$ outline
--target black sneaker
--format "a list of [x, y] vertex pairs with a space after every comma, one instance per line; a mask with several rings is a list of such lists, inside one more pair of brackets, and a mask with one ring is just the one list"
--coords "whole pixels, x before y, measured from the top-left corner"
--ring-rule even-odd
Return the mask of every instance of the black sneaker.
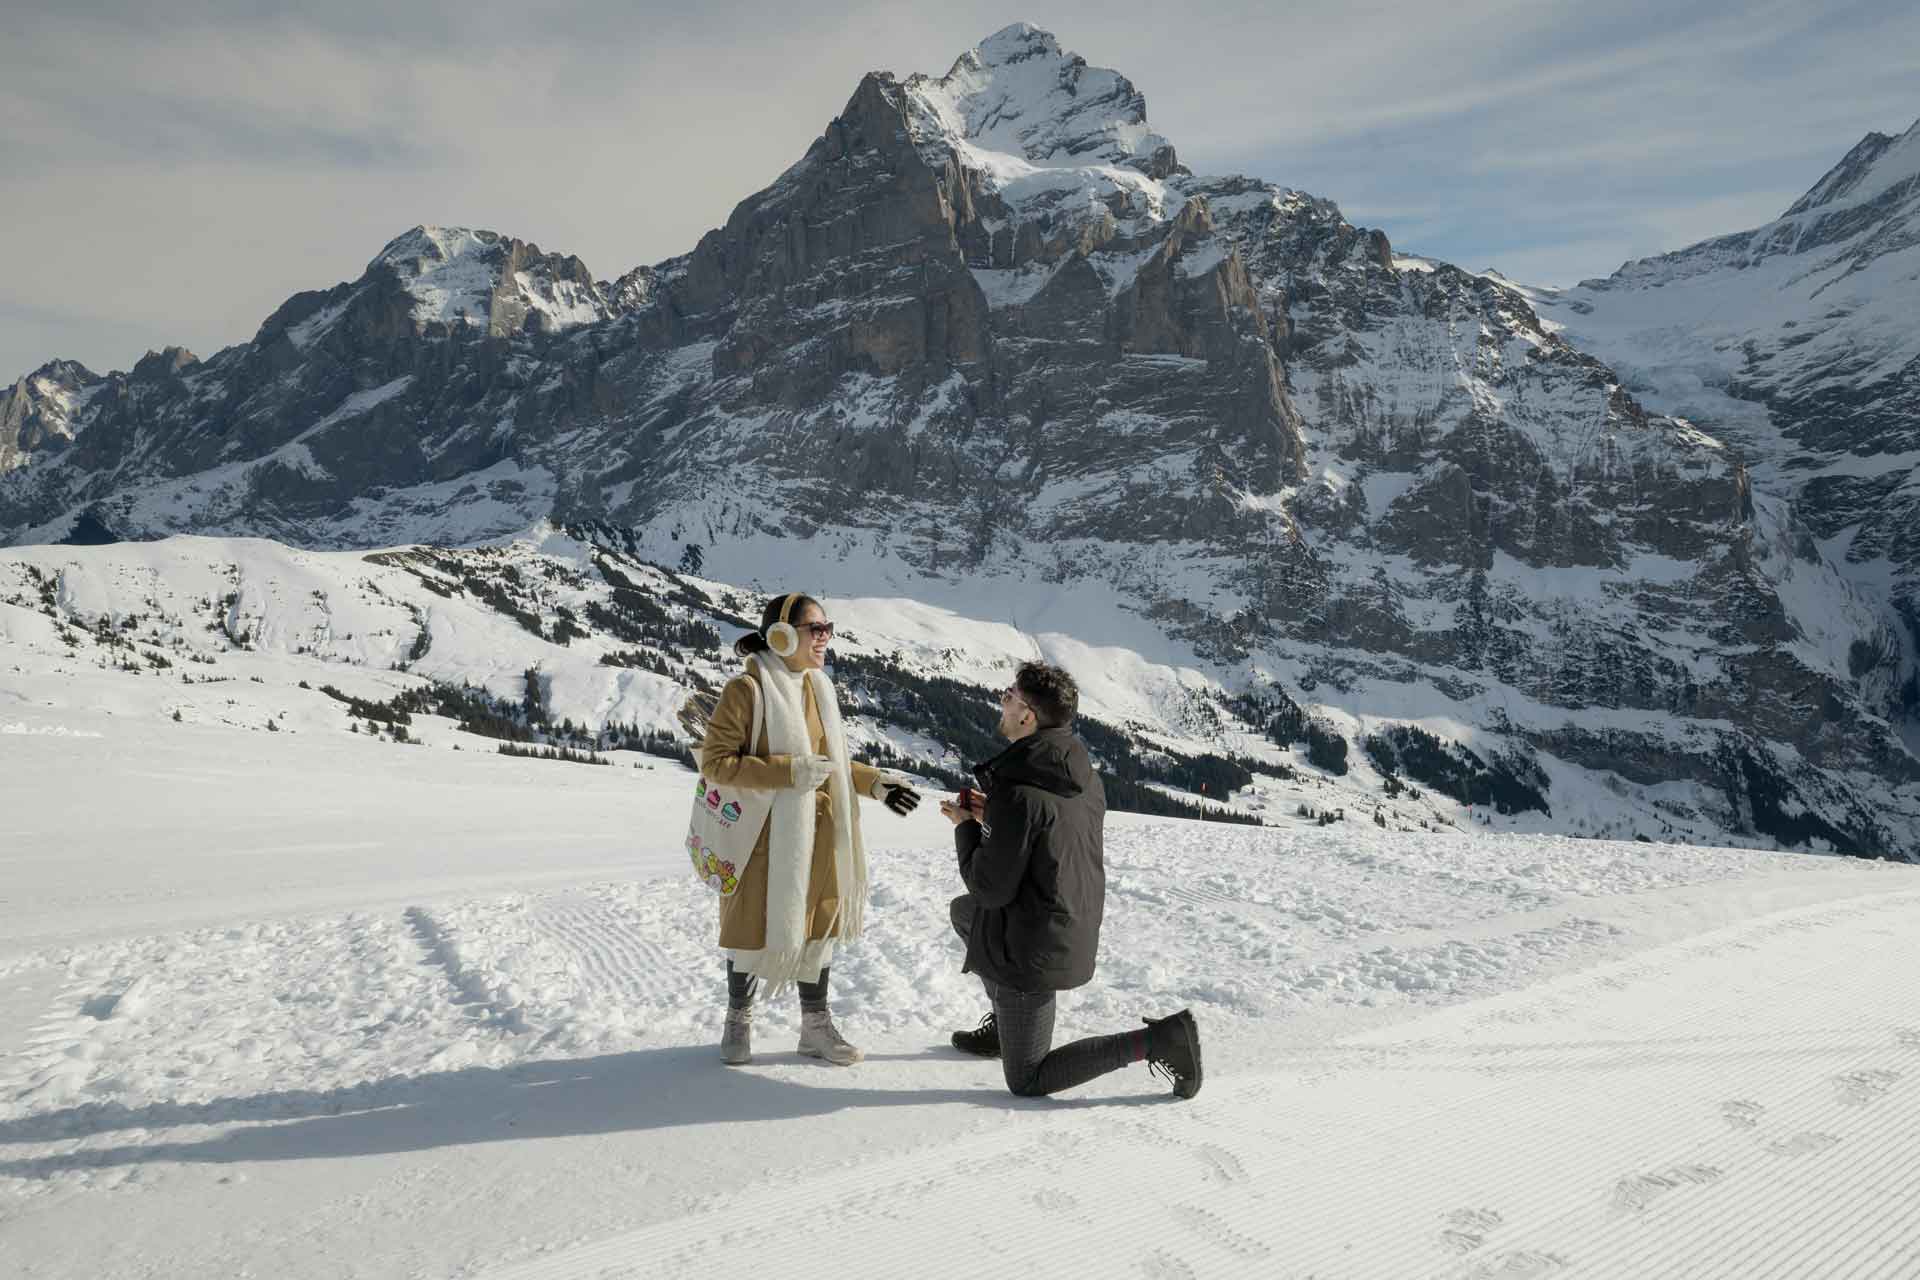
[[1197, 1024], [1189, 1010], [1184, 1010], [1161, 1019], [1142, 1018], [1147, 1025], [1147, 1059], [1151, 1068], [1171, 1081], [1174, 1095], [1183, 1098], [1192, 1098], [1198, 1093], [1202, 1082], [1201, 1050]]
[[989, 1011], [976, 1029], [953, 1032], [951, 1042], [955, 1048], [967, 1053], [985, 1057], [999, 1057], [1001, 1049], [995, 1015]]

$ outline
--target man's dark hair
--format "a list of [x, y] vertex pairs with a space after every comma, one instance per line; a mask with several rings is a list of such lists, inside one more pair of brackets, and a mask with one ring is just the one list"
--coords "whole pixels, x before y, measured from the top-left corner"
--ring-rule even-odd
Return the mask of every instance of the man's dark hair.
[[1062, 668], [1038, 661], [1023, 663], [1016, 671], [1014, 683], [1018, 692], [1033, 710], [1040, 727], [1070, 726], [1078, 711], [1078, 689], [1073, 677]]

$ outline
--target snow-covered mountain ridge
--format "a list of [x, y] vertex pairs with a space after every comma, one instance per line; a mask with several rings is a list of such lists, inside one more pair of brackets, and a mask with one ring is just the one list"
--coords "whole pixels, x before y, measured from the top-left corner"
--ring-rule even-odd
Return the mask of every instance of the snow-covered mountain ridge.
[[1764, 226], [1625, 265], [1611, 276], [1562, 291], [1527, 289], [1529, 298], [1570, 340], [1610, 362], [1642, 399], [1691, 421], [1745, 458], [1757, 486], [1790, 499], [1844, 575], [1898, 607], [1911, 634], [1920, 630], [1920, 324], [1920, 121], [1898, 137], [1870, 133], [1781, 217]]
[[629, 551], [671, 565], [696, 546], [720, 581], [952, 603], [958, 616], [998, 620], [995, 601], [1101, 600], [1058, 630], [1085, 639], [1090, 616], [1137, 630], [1127, 649], [1213, 666], [1228, 697], [1321, 706], [1361, 723], [1444, 721], [1452, 741], [1568, 762], [1633, 792], [1725, 795], [1719, 828], [1880, 852], [1916, 844], [1920, 764], [1901, 736], [1913, 725], [1914, 644], [1878, 591], [1835, 572], [1799, 508], [1765, 486], [1725, 435], [1646, 409], [1615, 372], [1541, 318], [1518, 287], [1395, 254], [1383, 233], [1351, 226], [1331, 202], [1250, 178], [1194, 176], [1147, 124], [1144, 99], [1123, 75], [1087, 66], [1044, 32], [1016, 25], [967, 52], [943, 78], [869, 75], [805, 155], [686, 254], [598, 285], [580, 264], [492, 234], [422, 227], [388, 247], [359, 281], [290, 300], [251, 343], [199, 361], [182, 352], [110, 378], [34, 376], [0, 414], [22, 446], [0, 484], [0, 530], [12, 542], [181, 532], [258, 535], [312, 548], [479, 542], [513, 536], [542, 518], [615, 530]]

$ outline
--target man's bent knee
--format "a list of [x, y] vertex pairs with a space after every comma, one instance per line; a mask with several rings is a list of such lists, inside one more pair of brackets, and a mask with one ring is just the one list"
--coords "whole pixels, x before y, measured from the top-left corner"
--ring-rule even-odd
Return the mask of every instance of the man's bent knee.
[[1035, 1069], [1017, 1075], [1012, 1072], [1006, 1073], [1006, 1085], [1011, 1094], [1022, 1097], [1034, 1097], [1045, 1096], [1045, 1092], [1041, 1086], [1039, 1070]]

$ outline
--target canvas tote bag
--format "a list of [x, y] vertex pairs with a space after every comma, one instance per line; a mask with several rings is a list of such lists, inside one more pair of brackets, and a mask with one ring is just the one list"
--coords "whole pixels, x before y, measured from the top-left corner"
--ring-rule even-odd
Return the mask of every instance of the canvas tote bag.
[[[697, 877], [723, 897], [732, 897], [771, 811], [775, 792], [720, 785], [703, 775], [699, 777], [685, 844]], [[748, 678], [754, 701], [747, 751], [756, 749], [762, 731], [764, 711], [758, 679]]]

